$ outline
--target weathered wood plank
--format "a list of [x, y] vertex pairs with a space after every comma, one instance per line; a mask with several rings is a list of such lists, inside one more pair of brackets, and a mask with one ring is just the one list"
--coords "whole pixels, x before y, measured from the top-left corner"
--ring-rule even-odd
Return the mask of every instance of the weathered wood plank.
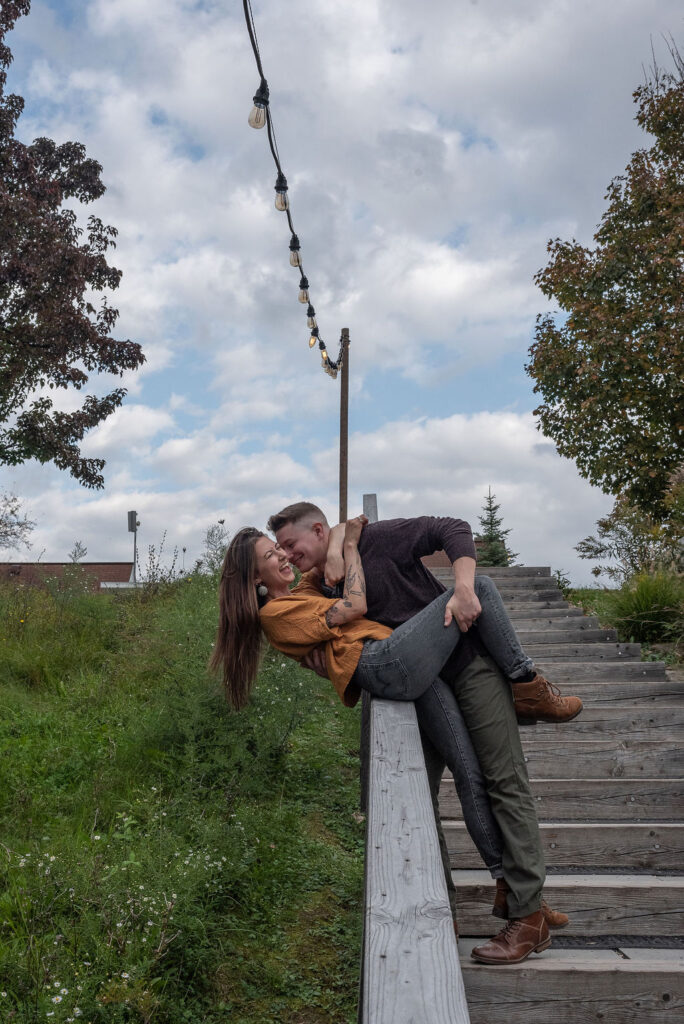
[[361, 1024], [467, 1024], [469, 1019], [418, 728], [412, 703], [373, 700], [371, 704], [371, 743], [366, 855], [366, 893]]
[[684, 752], [681, 748], [665, 746], [662, 741], [610, 739], [590, 740], [583, 738], [574, 739], [572, 744], [559, 742], [558, 738], [526, 740], [527, 729], [523, 728], [521, 734], [528, 771], [531, 777], [550, 779], [619, 777], [665, 778], [676, 779], [684, 776]]
[[478, 566], [476, 569], [476, 575], [485, 575], [497, 580], [503, 580], [507, 578], [524, 576], [525, 577], [540, 576], [550, 578], [551, 571], [549, 566], [511, 566], [507, 567], [495, 566]]
[[621, 661], [633, 659], [640, 659], [641, 649], [640, 644], [630, 643], [601, 643], [583, 642], [579, 643], [551, 642], [525, 644], [526, 652], [536, 661], [549, 661], [570, 660], [603, 662], [604, 661]]
[[[643, 739], [662, 740], [680, 743], [684, 738], [684, 702], [653, 706], [618, 709], [597, 704], [584, 708], [578, 717], [562, 726], [563, 739], [571, 743], [578, 737], [601, 740], [605, 733], [613, 738], [634, 740]], [[540, 722], [523, 730], [526, 740], [554, 738], [561, 739], [558, 725]]]
[[642, 662], [635, 659], [624, 659], [620, 661], [592, 661], [587, 654], [587, 660], [569, 662], [548, 660], [536, 658], [536, 668], [552, 681], [565, 682], [586, 679], [602, 680], [607, 679], [626, 681], [642, 679], [665, 679], [665, 665], [661, 662]]
[[529, 612], [517, 606], [513, 614], [508, 615], [516, 629], [537, 628], [543, 628], [549, 626], [555, 629], [571, 629], [594, 628], [599, 627], [599, 619], [595, 616], [584, 616], [579, 609], [553, 607], [539, 611], [538, 606], [529, 608]]
[[516, 633], [521, 644], [525, 647], [535, 644], [548, 645], [598, 643], [608, 643], [613, 644], [617, 642], [617, 633], [616, 629], [586, 628], [553, 628], [549, 627], [533, 629], [516, 627]]
[[[541, 822], [539, 828], [547, 865], [566, 868], [594, 867], [607, 865], [627, 870], [667, 871], [680, 869], [684, 862], [684, 825], [676, 823], [551, 823]], [[462, 821], [444, 821], [443, 826], [452, 865], [467, 868], [479, 868], [482, 862]]]
[[573, 693], [580, 697], [585, 704], [610, 703], [617, 707], [620, 706], [629, 707], [633, 706], [646, 707], [653, 703], [663, 703], [670, 704], [684, 696], [684, 681], [645, 679], [632, 681], [577, 679], [573, 681], [560, 680], [552, 675], [553, 682], [562, 682], [564, 694]]
[[561, 593], [557, 588], [551, 587], [541, 579], [538, 586], [531, 588], [520, 586], [497, 586], [498, 589], [504, 603], [532, 602], [547, 601], [559, 603], [564, 601]]
[[623, 954], [610, 950], [549, 950], [541, 956], [504, 968], [478, 965], [470, 959], [470, 950], [477, 940], [460, 942], [465, 982], [473, 1024], [547, 1024], [551, 1021], [568, 1024], [680, 1024], [684, 1020], [683, 965], [664, 950], [654, 951], [661, 954], [659, 961], [642, 955], [640, 950], [626, 949]]
[[[568, 914], [571, 922], [562, 930], [563, 936], [636, 935], [680, 936], [684, 934], [684, 877], [645, 875], [568, 875], [552, 874], [547, 876], [544, 895], [551, 906]], [[454, 870], [452, 875], [458, 894], [458, 922], [460, 936], [489, 936], [498, 925], [491, 915], [495, 886], [487, 871]]]
[[[532, 780], [531, 787], [540, 820], [551, 821], [651, 821], [670, 820], [681, 817], [684, 806], [684, 779], [637, 779], [584, 779]], [[457, 820], [463, 817], [451, 775], [445, 772], [439, 795], [440, 814], [444, 818]]]

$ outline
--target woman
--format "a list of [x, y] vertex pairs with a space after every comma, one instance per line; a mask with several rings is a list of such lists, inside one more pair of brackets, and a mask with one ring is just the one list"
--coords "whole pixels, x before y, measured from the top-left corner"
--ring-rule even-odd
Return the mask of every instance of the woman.
[[[506, 917], [506, 891], [501, 862], [503, 846], [500, 831], [494, 819], [480, 768], [464, 723], [444, 713], [438, 690], [446, 686], [438, 674], [462, 636], [455, 623], [444, 627], [444, 610], [451, 595], [448, 591], [395, 630], [366, 619], [365, 580], [358, 548], [364, 516], [346, 522], [344, 534], [345, 579], [342, 598], [329, 600], [320, 593], [316, 572], [306, 573], [295, 590], [290, 590], [295, 578], [286, 556], [277, 543], [253, 527], [241, 530], [231, 542], [224, 561], [220, 587], [220, 613], [217, 639], [210, 666], [221, 673], [229, 703], [237, 710], [245, 705], [258, 671], [263, 633], [277, 650], [300, 661], [317, 645], [324, 644], [328, 674], [342, 700], [348, 707], [357, 703], [362, 689], [383, 699], [415, 701], [421, 724], [453, 773], [468, 832], [498, 885], [494, 913]], [[504, 671], [526, 659], [509, 624], [508, 635], [502, 635], [502, 610], [498, 593], [487, 578], [478, 576], [477, 585], [482, 611], [478, 621], [480, 636]], [[556, 926], [567, 923], [567, 917], [548, 911], [547, 922]], [[427, 714], [420, 715], [423, 703]]]

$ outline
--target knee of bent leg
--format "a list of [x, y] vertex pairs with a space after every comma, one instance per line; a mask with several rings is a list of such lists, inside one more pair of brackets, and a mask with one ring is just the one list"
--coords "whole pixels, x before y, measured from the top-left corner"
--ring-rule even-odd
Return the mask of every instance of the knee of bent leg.
[[481, 596], [485, 596], [494, 592], [496, 589], [494, 582], [489, 576], [483, 575], [476, 575], [474, 583], [475, 594], [481, 599]]

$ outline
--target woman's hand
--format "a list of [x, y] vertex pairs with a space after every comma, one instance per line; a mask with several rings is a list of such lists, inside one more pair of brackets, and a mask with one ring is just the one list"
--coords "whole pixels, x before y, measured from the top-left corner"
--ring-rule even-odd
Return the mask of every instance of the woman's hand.
[[368, 517], [362, 514], [354, 518], [347, 520], [345, 524], [345, 529], [344, 540], [345, 544], [358, 544], [363, 527], [368, 523]]

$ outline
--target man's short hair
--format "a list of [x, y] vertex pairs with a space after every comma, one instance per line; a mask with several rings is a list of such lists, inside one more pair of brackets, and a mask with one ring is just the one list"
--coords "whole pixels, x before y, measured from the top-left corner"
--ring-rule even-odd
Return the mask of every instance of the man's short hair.
[[267, 524], [269, 531], [275, 535], [284, 526], [290, 524], [297, 524], [303, 520], [309, 518], [313, 521], [319, 521], [327, 526], [328, 522], [326, 516], [319, 507], [309, 502], [302, 501], [290, 505], [270, 517]]

